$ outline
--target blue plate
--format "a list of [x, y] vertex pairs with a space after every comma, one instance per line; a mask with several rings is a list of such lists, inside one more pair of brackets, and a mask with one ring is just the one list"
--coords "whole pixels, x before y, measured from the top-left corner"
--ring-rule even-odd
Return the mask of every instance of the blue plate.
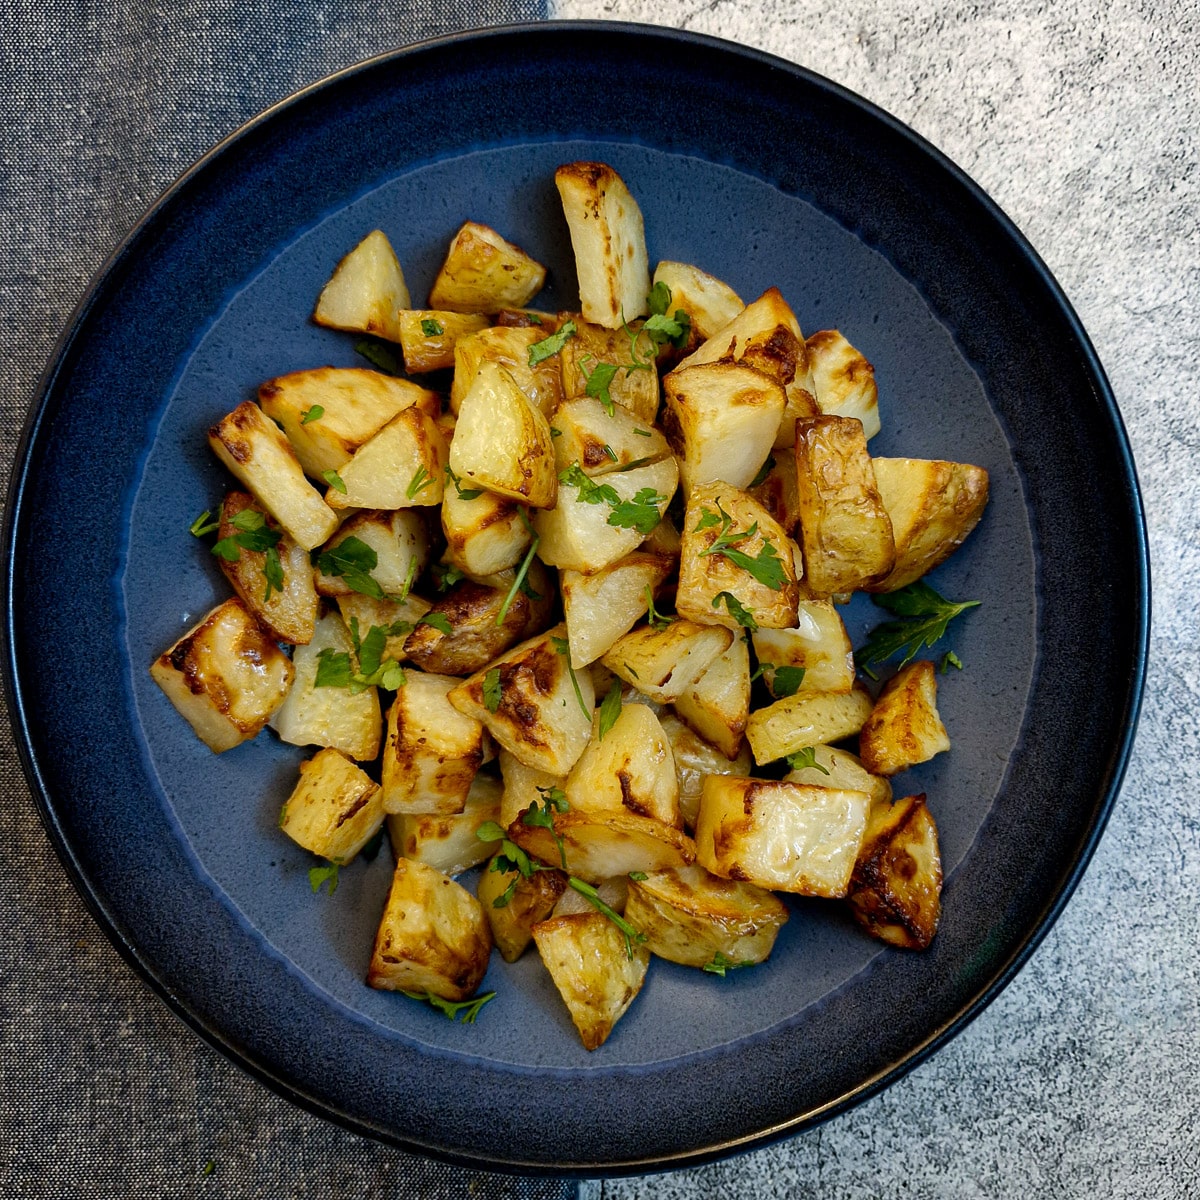
[[[351, 1128], [446, 1158], [514, 1169], [600, 1173], [685, 1165], [778, 1137], [836, 1113], [889, 1083], [963, 1026], [1018, 970], [1065, 902], [1098, 840], [1126, 763], [1142, 684], [1149, 610], [1145, 537], [1129, 448], [1103, 371], [1063, 294], [1020, 234], [970, 180], [906, 128], [846, 91], [793, 65], [710, 39], [627, 25], [567, 24], [476, 33], [405, 50], [338, 75], [265, 114], [211, 153], [161, 200], [105, 268], [65, 333], [32, 414], [11, 491], [6, 534], [6, 683], [27, 771], [52, 840], [85, 899], [125, 957], [202, 1036], [284, 1095]], [[205, 429], [272, 375], [315, 365], [355, 363], [351, 337], [314, 327], [308, 314], [335, 262], [371, 228], [389, 232], [417, 297], [427, 290], [450, 235], [467, 217], [492, 224], [550, 266], [545, 306], [575, 303], [572, 259], [551, 176], [557, 164], [582, 157], [612, 162], [642, 202], [651, 257], [694, 261], [749, 297], [778, 284], [807, 330], [838, 326], [876, 364], [884, 426], [873, 453], [974, 461], [991, 471], [992, 503], [978, 531], [932, 581], [948, 596], [983, 600], [950, 639], [966, 670], [944, 677], [940, 702], [955, 748], [897, 783], [930, 796], [948, 872], [941, 933], [925, 955], [886, 950], [862, 935], [836, 904], [798, 903], [769, 964], [722, 980], [655, 961], [640, 998], [601, 1050], [586, 1054], [535, 955], [488, 973], [498, 997], [470, 1027], [362, 983], [390, 872], [387, 854], [345, 870], [335, 897], [310, 893], [306, 857], [274, 825], [302, 752], [267, 735], [217, 758], [207, 752], [148, 679], [148, 663], [227, 590], [212, 561], [188, 534], [190, 520], [220, 499], [224, 476], [205, 446]], [[853, 635], [881, 615], [862, 600], [849, 613]]]

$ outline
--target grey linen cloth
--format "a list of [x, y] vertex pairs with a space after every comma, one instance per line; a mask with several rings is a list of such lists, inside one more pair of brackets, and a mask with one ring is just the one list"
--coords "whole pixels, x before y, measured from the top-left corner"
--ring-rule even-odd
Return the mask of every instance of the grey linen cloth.
[[[0, 912], [0, 1192], [13, 1197], [310, 1197], [336, 1195], [557, 1200], [576, 1194], [575, 1184], [479, 1174], [426, 1160], [356, 1137], [294, 1107], [245, 1075], [197, 1039], [121, 961], [75, 894], [42, 831], [13, 746], [6, 713], [0, 732], [0, 837], [6, 865]], [[476, 25], [536, 19], [545, 12], [534, 0], [404, 0], [386, 5], [310, 0], [182, 0], [174, 4], [0, 0], [0, 466], [6, 485], [26, 411], [58, 335], [94, 273], [159, 193], [213, 145], [261, 110], [335, 70], [397, 46]]]

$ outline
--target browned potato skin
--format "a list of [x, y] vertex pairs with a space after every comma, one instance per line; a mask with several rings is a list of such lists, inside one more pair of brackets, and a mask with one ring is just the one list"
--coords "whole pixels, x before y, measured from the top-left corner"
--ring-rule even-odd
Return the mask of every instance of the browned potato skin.
[[266, 518], [267, 527], [282, 534], [276, 547], [284, 574], [284, 591], [273, 591], [270, 599], [264, 601], [266, 582], [264, 571], [266, 552], [240, 548], [237, 562], [217, 558], [222, 571], [243, 602], [274, 639], [293, 644], [306, 644], [312, 639], [318, 608], [318, 600], [308, 553], [298, 546], [254, 498], [247, 492], [231, 491], [226, 494], [222, 507], [217, 537], [222, 540], [238, 533], [231, 519], [247, 509], [257, 511]]
[[936, 708], [937, 685], [934, 664], [928, 661], [916, 661], [902, 668], [882, 689], [859, 737], [860, 759], [869, 773], [890, 777], [918, 763], [927, 761], [939, 753], [950, 749], [950, 740]]
[[924, 794], [899, 799], [889, 808], [878, 810], [872, 817], [852, 877], [848, 899], [856, 919], [871, 935], [901, 948], [924, 949], [929, 946], [939, 925], [942, 875], [936, 826], [928, 809]]
[[[414, 374], [452, 368], [455, 362], [455, 347], [458, 341], [489, 326], [487, 317], [480, 314], [451, 312], [442, 310], [406, 310], [395, 314], [405, 367], [407, 373]], [[433, 320], [443, 331], [439, 334], [427, 334], [422, 323]]]
[[460, 312], [494, 312], [504, 308], [520, 308], [535, 296], [544, 283], [545, 269], [522, 250], [487, 226], [468, 221], [459, 230], [452, 241], [445, 260], [430, 291], [431, 307]]
[[891, 523], [879, 492], [860, 420], [823, 415], [797, 421], [795, 446], [800, 517], [800, 540], [805, 561], [806, 582], [814, 594], [826, 596], [864, 588], [887, 577], [895, 563], [895, 545]]
[[468, 675], [478, 671], [510, 647], [532, 636], [548, 626], [552, 608], [552, 590], [544, 581], [541, 587], [535, 579], [532, 585], [542, 598], [535, 602], [518, 588], [502, 621], [498, 620], [508, 589], [493, 588], [468, 580], [462, 581], [435, 603], [428, 615], [441, 615], [449, 621], [452, 631], [447, 634], [427, 623], [418, 624], [405, 642], [404, 653], [414, 664], [429, 672], [451, 675]]
[[916, 581], [946, 560], [966, 539], [981, 519], [989, 497], [989, 475], [980, 467], [937, 460], [874, 459], [877, 485], [893, 526], [896, 549], [896, 565], [885, 578], [864, 588], [871, 592], [894, 591]]
[[487, 868], [478, 880], [477, 893], [492, 931], [494, 942], [505, 961], [511, 963], [517, 961], [532, 941], [534, 925], [550, 917], [557, 903], [567, 888], [567, 875], [560, 870], [539, 870], [528, 878], [519, 878], [509, 903], [497, 908], [493, 902], [502, 895], [512, 881], [513, 873], [492, 870]]
[[[575, 322], [576, 332], [565, 344], [560, 356], [563, 399], [568, 400], [586, 396], [586, 378], [583, 367], [590, 371], [599, 362], [608, 362], [620, 367], [609, 387], [611, 399], [634, 414], [642, 422], [653, 423], [659, 406], [659, 382], [656, 370], [626, 370], [633, 362], [629, 337], [622, 328], [610, 329], [586, 321], [578, 314], [562, 313], [559, 317], [559, 327], [568, 320]], [[636, 322], [629, 327], [638, 331], [637, 354], [642, 361], [655, 359], [655, 346]]]

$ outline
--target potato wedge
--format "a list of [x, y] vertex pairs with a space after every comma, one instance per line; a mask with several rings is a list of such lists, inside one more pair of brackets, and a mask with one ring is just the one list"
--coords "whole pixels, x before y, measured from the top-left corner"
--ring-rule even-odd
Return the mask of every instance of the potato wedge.
[[483, 727], [477, 720], [456, 710], [448, 701], [448, 694], [460, 681], [454, 677], [410, 670], [388, 713], [381, 769], [384, 809], [389, 813], [453, 815], [464, 810], [471, 785], [483, 760]]
[[561, 198], [573, 248], [583, 317], [612, 330], [648, 312], [647, 297], [651, 287], [642, 213], [624, 181], [613, 168], [604, 163], [578, 162], [560, 166], [555, 173], [555, 182]]
[[151, 676], [205, 744], [217, 754], [257, 735], [286, 697], [293, 682], [293, 665], [269, 637], [240, 599], [230, 598], [205, 616], [149, 667]]
[[601, 662], [623, 680], [651, 699], [664, 703], [672, 702], [692, 685], [732, 643], [734, 637], [728, 630], [712, 625], [705, 626], [679, 618], [662, 628], [641, 626], [620, 638], [602, 657]]
[[796, 448], [797, 479], [800, 508], [800, 542], [804, 555], [807, 585], [816, 595], [825, 596], [861, 589], [886, 578], [895, 564], [895, 547], [892, 526], [878, 489], [861, 422], [853, 418], [821, 416], [796, 422]]
[[[556, 904], [567, 888], [567, 875], [559, 870], [538, 870], [529, 878], [520, 877], [519, 873], [499, 870], [495, 858], [491, 866], [480, 875], [477, 887], [477, 894], [489, 923], [495, 945], [506, 962], [516, 962], [533, 940], [533, 927], [551, 916]], [[510, 884], [514, 888], [509, 895]]]
[[845, 897], [865, 831], [870, 798], [866, 792], [773, 781], [709, 776], [704, 783], [696, 829], [696, 860], [709, 871], [722, 877], [750, 882], [764, 888], [831, 898]]
[[756, 762], [762, 765], [808, 747], [834, 742], [858, 733], [872, 712], [873, 702], [866, 689], [857, 684], [849, 693], [799, 692], [751, 713], [747, 725], [746, 733]]
[[396, 317], [399, 311], [411, 307], [411, 301], [401, 266], [387, 237], [381, 230], [370, 232], [349, 254], [341, 260], [320, 294], [313, 319], [317, 324], [343, 330], [367, 333], [391, 340], [398, 340]]
[[455, 346], [454, 373], [450, 394], [450, 408], [456, 415], [483, 362], [490, 362], [505, 369], [517, 385], [537, 408], [549, 419], [563, 399], [562, 368], [555, 357], [548, 358], [531, 367], [529, 363], [529, 349], [553, 332], [556, 318], [549, 318], [545, 324], [519, 327], [491, 327], [459, 341]]
[[541, 803], [548, 792], [555, 789], [562, 790], [567, 776], [554, 775], [527, 765], [503, 747], [499, 753], [498, 758], [503, 784], [503, 792], [499, 822], [505, 829], [534, 803]]
[[680, 830], [683, 824], [679, 803], [678, 781], [669, 743], [655, 714], [641, 704], [622, 705], [616, 720], [602, 737], [597, 724], [589, 742], [567, 779], [564, 790], [572, 812], [595, 815], [632, 813], [652, 818]]
[[876, 435], [881, 428], [877, 402], [877, 388], [872, 364], [836, 330], [825, 330], [811, 334], [806, 341], [816, 400], [821, 412], [832, 415], [857, 418], [863, 425], [864, 435], [868, 440]]
[[404, 646], [408, 633], [432, 607], [428, 601], [411, 594], [401, 601], [387, 597], [381, 600], [355, 592], [337, 596], [338, 607], [346, 628], [352, 633], [357, 626], [360, 638], [365, 638], [376, 625], [387, 630], [383, 656], [399, 663], [405, 659]]
[[467, 487], [478, 486], [538, 508], [549, 508], [556, 502], [557, 476], [549, 422], [502, 367], [490, 362], [483, 362], [462, 402], [449, 455], [450, 467]]
[[588, 396], [587, 388], [593, 372], [602, 363], [617, 368], [607, 385], [608, 395], [614, 405], [630, 412], [643, 428], [651, 429], [659, 407], [659, 381], [655, 363], [656, 347], [637, 321], [626, 328], [608, 328], [565, 313], [559, 323], [571, 320], [575, 328], [558, 356], [564, 401]]
[[671, 297], [668, 309], [672, 314], [679, 308], [688, 314], [691, 324], [691, 343], [689, 352], [733, 320], [746, 307], [733, 288], [693, 265], [666, 260], [658, 263], [653, 274], [652, 285], [662, 283], [670, 289]]
[[542, 289], [546, 269], [518, 247], [506, 240], [488, 226], [466, 221], [452, 240], [447, 255], [430, 291], [430, 305], [437, 308], [466, 313], [494, 313], [504, 309], [522, 308]]
[[627, 949], [626, 939], [613, 923], [600, 913], [592, 912], [553, 918], [534, 925], [533, 934], [540, 956], [565, 1003], [586, 1049], [595, 1050], [604, 1043], [641, 988], [649, 961], [649, 952], [639, 944]]
[[500, 820], [502, 788], [500, 781], [478, 773], [472, 781], [461, 814], [392, 814], [387, 816], [388, 837], [397, 856], [424, 863], [449, 876], [459, 875], [489, 858], [494, 847], [475, 836], [477, 831], [484, 822]]
[[709, 774], [740, 776], [750, 776], [752, 762], [749, 748], [743, 745], [735, 759], [728, 758], [670, 712], [659, 713], [659, 721], [671, 747], [679, 786], [680, 807], [685, 826], [694, 830], [704, 779]]
[[405, 372], [416, 374], [453, 368], [455, 364], [455, 347], [459, 341], [489, 326], [488, 317], [476, 312], [458, 312], [432, 309], [428, 310], [408, 310], [398, 313], [396, 319], [397, 337], [402, 349]]
[[337, 527], [337, 517], [306, 478], [294, 451], [279, 427], [254, 403], [247, 400], [209, 429], [208, 441], [216, 456], [303, 549], [311, 550], [325, 541]]
[[754, 369], [724, 361], [677, 369], [665, 377], [663, 427], [680, 462], [681, 480], [686, 498], [699, 486], [720, 481], [743, 490], [755, 479], [772, 449], [786, 400], [783, 386]]
[[739, 631], [729, 646], [699, 677], [694, 684], [679, 695], [673, 703], [679, 717], [729, 759], [736, 758], [741, 748], [749, 713], [751, 685], [748, 647], [744, 633]]
[[306, 475], [325, 484], [325, 471], [341, 471], [357, 450], [409, 406], [419, 406], [433, 418], [441, 408], [438, 395], [406, 380], [395, 378], [370, 369], [325, 367], [286, 374], [263, 383], [257, 393], [263, 412], [281, 425]]
[[[413, 509], [388, 512], [371, 510], [355, 513], [347, 519], [321, 550], [336, 560], [338, 547], [350, 537], [356, 538], [376, 554], [376, 564], [368, 573], [387, 595], [405, 595], [414, 578], [424, 570], [429, 558], [429, 534], [422, 517]], [[326, 573], [317, 566], [316, 590], [323, 595], [340, 597], [354, 592], [345, 576]]]
[[758, 629], [751, 634], [756, 656], [768, 687], [774, 695], [783, 695], [784, 688], [776, 686], [776, 671], [782, 667], [804, 670], [803, 679], [791, 692], [849, 692], [854, 685], [855, 669], [852, 646], [836, 606], [831, 601], [801, 600], [798, 605], [795, 626], [788, 629]]
[[553, 416], [550, 427], [558, 432], [554, 439], [557, 470], [562, 471], [577, 461], [587, 475], [594, 478], [665, 458], [672, 452], [664, 436], [650, 425], [640, 421], [626, 409], [613, 403], [611, 415], [600, 400], [585, 396], [564, 402]]
[[586, 666], [605, 653], [647, 613], [649, 598], [655, 594], [674, 568], [674, 561], [668, 556], [637, 550], [592, 575], [564, 569], [559, 578], [572, 664], [576, 669]]
[[904, 666], [883, 687], [870, 714], [864, 724], [859, 738], [860, 756], [866, 769], [874, 774], [891, 776], [950, 749], [950, 741], [937, 709], [937, 684], [935, 667], [930, 661], [917, 661]]
[[800, 509], [794, 456], [785, 451], [768, 457], [763, 467], [747, 489], [748, 494], [767, 510], [779, 525], [793, 538], [796, 534], [796, 527], [800, 518]]
[[[449, 694], [450, 703], [462, 713], [483, 723], [498, 743], [526, 764], [555, 775], [565, 776], [582, 753], [590, 737], [594, 697], [590, 675], [585, 669], [573, 677], [568, 664], [565, 625], [560, 625], [517, 646], [494, 661], [490, 667], [459, 683]], [[575, 694], [577, 684], [582, 705]]]
[[348, 463], [329, 480], [325, 501], [333, 509], [361, 508], [390, 510], [438, 505], [442, 502], [448, 451], [447, 444], [436, 422], [416, 405], [399, 414], [356, 452]]
[[854, 915], [871, 935], [896, 946], [914, 949], [927, 949], [939, 927], [942, 872], [936, 826], [922, 794], [897, 800], [890, 808], [878, 810], [873, 816], [855, 866], [848, 898]]
[[325, 748], [300, 765], [300, 779], [282, 809], [279, 822], [281, 830], [300, 846], [338, 865], [347, 865], [382, 826], [384, 814], [378, 785], [352, 761], [338, 750]]
[[267, 528], [281, 535], [274, 549], [282, 575], [282, 590], [274, 586], [267, 579], [268, 552], [233, 545], [230, 550], [238, 555], [233, 562], [223, 555], [217, 556], [221, 570], [244, 603], [274, 639], [302, 645], [311, 639], [319, 603], [308, 553], [299, 546], [270, 519], [248, 492], [229, 491], [221, 506], [217, 537], [222, 543], [246, 531], [234, 524], [236, 518], [245, 524], [247, 518], [264, 520]]
[[526, 508], [515, 500], [482, 489], [454, 486], [453, 481], [445, 491], [441, 511], [441, 524], [447, 541], [446, 560], [474, 579], [515, 567], [524, 557], [532, 537]]
[[795, 623], [799, 590], [791, 544], [785, 532], [764, 509], [745, 492], [720, 482], [694, 487], [686, 509], [676, 610], [693, 621], [721, 625], [738, 631], [745, 625], [772, 628], [788, 628]]
[[353, 646], [349, 633], [337, 612], [330, 612], [317, 620], [311, 642], [296, 648], [293, 656], [294, 682], [287, 698], [271, 717], [270, 723], [282, 741], [301, 746], [314, 745], [339, 750], [356, 761], [370, 761], [378, 754], [381, 731], [380, 706], [376, 687], [368, 687], [356, 694], [341, 686], [316, 686], [323, 655], [347, 655], [354, 669]]
[[456, 882], [430, 866], [400, 858], [397, 864], [377, 935], [367, 977], [369, 987], [431, 994], [452, 1001], [463, 1001], [476, 991], [486, 971], [491, 948], [490, 928], [479, 901]]
[[586, 476], [560, 483], [556, 507], [536, 512], [533, 525], [540, 538], [539, 555], [545, 563], [563, 569], [589, 573], [604, 569], [634, 551], [652, 530], [668, 506], [678, 484], [678, 469], [673, 456], [657, 462], [613, 474], [592, 483]]
[[886, 777], [869, 773], [856, 756], [847, 751], [824, 745], [813, 746], [814, 765], [793, 770], [783, 777], [788, 782], [854, 790], [866, 792], [871, 798], [870, 816], [872, 821], [879, 809], [891, 806], [893, 796], [891, 784]]
[[873, 459], [873, 464], [879, 493], [892, 525], [896, 549], [896, 564], [885, 578], [869, 585], [866, 590], [881, 592], [897, 590], [919, 579], [946, 560], [965, 540], [979, 522], [988, 501], [989, 476], [982, 467], [948, 462], [907, 459]]
[[770, 892], [752, 884], [715, 876], [696, 863], [688, 867], [649, 874], [645, 879], [631, 880], [624, 915], [646, 938], [646, 949], [664, 959], [692, 967], [742, 967], [760, 963], [769, 956], [780, 928], [789, 919], [786, 907]]

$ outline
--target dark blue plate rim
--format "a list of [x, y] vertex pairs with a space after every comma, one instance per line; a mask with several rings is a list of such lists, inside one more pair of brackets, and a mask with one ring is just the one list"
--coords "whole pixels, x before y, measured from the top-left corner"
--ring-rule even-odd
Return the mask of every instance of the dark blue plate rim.
[[[46, 831], [77, 892], [123, 958], [200, 1037], [248, 1073], [304, 1109], [347, 1128], [459, 1164], [536, 1174], [624, 1174], [694, 1165], [774, 1141], [832, 1117], [878, 1093], [927, 1058], [980, 1013], [1014, 977], [1051, 929], [1085, 872], [1109, 818], [1128, 765], [1145, 683], [1150, 627], [1150, 576], [1144, 512], [1127, 434], [1104, 370], [1079, 318], [1045, 263], [999, 206], [954, 163], [912, 129], [862, 97], [802, 67], [761, 51], [692, 32], [605, 21], [552, 21], [534, 24], [501, 26], [440, 37], [381, 54], [326, 77], [275, 104], [227, 136], [165, 190], [96, 273], [60, 335], [26, 418], [10, 479], [3, 532], [4, 581], [2, 626], [4, 687], [19, 756]], [[993, 964], [988, 982], [958, 1013], [932, 1030], [895, 1063], [845, 1091], [839, 1099], [743, 1136], [660, 1157], [630, 1157], [618, 1163], [567, 1162], [551, 1165], [518, 1156], [502, 1161], [465, 1156], [433, 1145], [413, 1143], [394, 1130], [376, 1128], [334, 1108], [249, 1057], [217, 1026], [190, 1010], [123, 931], [100, 886], [85, 870], [59, 819], [54, 799], [33, 750], [32, 728], [37, 716], [29, 710], [16, 655], [14, 618], [19, 563], [15, 555], [18, 532], [27, 516], [28, 485], [34, 450], [64, 362], [112, 277], [134, 256], [165, 210], [238, 142], [308, 98], [355, 75], [456, 46], [553, 35], [586, 36], [589, 31], [696, 46], [791, 76], [880, 126], [966, 190], [1020, 254], [1067, 325], [1089, 381], [1111, 425], [1123, 471], [1121, 485], [1133, 516], [1133, 585], [1137, 625], [1121, 708], [1123, 733], [1109, 755], [1079, 851], [1046, 893], [1046, 902], [1023, 940], [1004, 960]]]

